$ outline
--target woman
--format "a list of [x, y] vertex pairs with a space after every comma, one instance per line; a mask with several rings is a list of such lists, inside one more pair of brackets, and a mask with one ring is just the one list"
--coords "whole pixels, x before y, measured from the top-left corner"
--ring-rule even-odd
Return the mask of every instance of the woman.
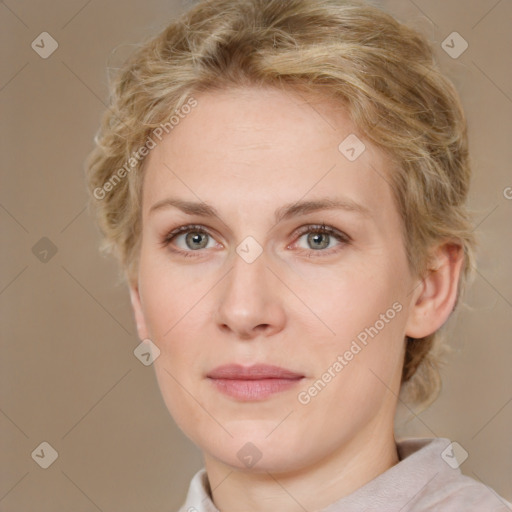
[[107, 249], [117, 255], [128, 284], [140, 339], [148, 346], [164, 401], [179, 427], [203, 451], [205, 467], [193, 477], [183, 511], [338, 511], [508, 510], [506, 501], [482, 484], [460, 473], [463, 448], [445, 438], [394, 440], [393, 424], [399, 395], [413, 404], [429, 404], [439, 390], [438, 359], [441, 347], [438, 331], [452, 313], [473, 265], [474, 237], [465, 204], [470, 176], [465, 119], [455, 90], [434, 64], [430, 47], [420, 35], [373, 7], [358, 2], [338, 0], [217, 0], [201, 2], [140, 48], [120, 72], [88, 168], [89, 185]]

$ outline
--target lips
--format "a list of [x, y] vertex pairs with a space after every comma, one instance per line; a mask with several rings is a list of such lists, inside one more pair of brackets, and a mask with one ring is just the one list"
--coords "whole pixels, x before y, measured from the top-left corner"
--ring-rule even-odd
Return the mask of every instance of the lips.
[[236, 364], [231, 364], [218, 367], [207, 374], [207, 377], [217, 390], [234, 399], [245, 402], [263, 400], [269, 398], [271, 395], [288, 390], [296, 386], [305, 376], [299, 373], [280, 367], [271, 365], [259, 364], [248, 367]]
[[248, 367], [236, 364], [232, 364], [228, 365], [220, 366], [207, 374], [207, 377], [214, 379], [248, 380], [277, 379], [284, 379], [295, 380], [304, 377], [304, 375], [277, 366], [261, 364], [253, 365]]

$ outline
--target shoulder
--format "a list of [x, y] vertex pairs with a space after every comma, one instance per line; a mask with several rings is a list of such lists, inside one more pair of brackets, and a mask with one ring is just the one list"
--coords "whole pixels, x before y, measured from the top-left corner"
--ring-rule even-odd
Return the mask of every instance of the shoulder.
[[499, 495], [491, 488], [465, 475], [460, 474], [447, 480], [443, 477], [440, 481], [426, 487], [424, 492], [419, 495], [410, 510], [416, 512], [453, 512], [457, 511], [500, 512], [512, 512], [512, 505]]
[[461, 511], [512, 512], [512, 505], [488, 486], [462, 473], [459, 467], [463, 461], [457, 462], [460, 456], [457, 447], [457, 443], [451, 443], [449, 439], [441, 438], [428, 439], [409, 439], [397, 444], [404, 457], [411, 462], [415, 459], [415, 466], [419, 471], [421, 466], [429, 467], [428, 478], [424, 479], [422, 488], [411, 500], [406, 510], [413, 512], [457, 512]]

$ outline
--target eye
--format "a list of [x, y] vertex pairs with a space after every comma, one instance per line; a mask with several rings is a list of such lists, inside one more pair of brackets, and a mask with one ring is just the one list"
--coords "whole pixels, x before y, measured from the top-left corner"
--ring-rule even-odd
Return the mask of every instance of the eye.
[[[304, 238], [306, 246], [298, 247], [302, 250], [309, 251], [311, 256], [319, 256], [336, 252], [351, 242], [351, 238], [348, 235], [329, 226], [323, 225], [307, 226], [299, 232], [299, 241]], [[333, 247], [337, 247], [334, 251], [326, 249], [332, 249]], [[311, 251], [322, 254], [313, 254]], [[333, 244], [336, 240], [339, 244]]]
[[215, 247], [215, 241], [211, 235], [201, 226], [191, 225], [182, 226], [165, 235], [161, 243], [162, 247], [168, 247], [172, 243], [177, 247], [170, 250], [183, 254], [186, 256], [193, 256], [191, 253], [210, 248]]

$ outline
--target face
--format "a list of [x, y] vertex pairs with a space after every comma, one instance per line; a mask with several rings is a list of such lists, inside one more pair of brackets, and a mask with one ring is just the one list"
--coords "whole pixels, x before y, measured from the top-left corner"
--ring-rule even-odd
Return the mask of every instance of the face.
[[415, 279], [409, 268], [401, 232], [402, 221], [394, 203], [386, 157], [360, 135], [340, 106], [327, 101], [272, 89], [245, 88], [196, 94], [197, 106], [152, 150], [146, 162], [143, 190], [143, 225], [138, 282], [133, 285], [132, 296], [140, 338], [150, 338], [161, 352], [154, 365], [161, 392], [169, 411], [185, 434], [202, 449], [206, 457], [240, 469], [250, 467], [249, 457], [260, 459], [253, 470], [282, 472], [310, 465], [354, 443], [364, 443], [374, 436], [391, 434], [394, 416]]

